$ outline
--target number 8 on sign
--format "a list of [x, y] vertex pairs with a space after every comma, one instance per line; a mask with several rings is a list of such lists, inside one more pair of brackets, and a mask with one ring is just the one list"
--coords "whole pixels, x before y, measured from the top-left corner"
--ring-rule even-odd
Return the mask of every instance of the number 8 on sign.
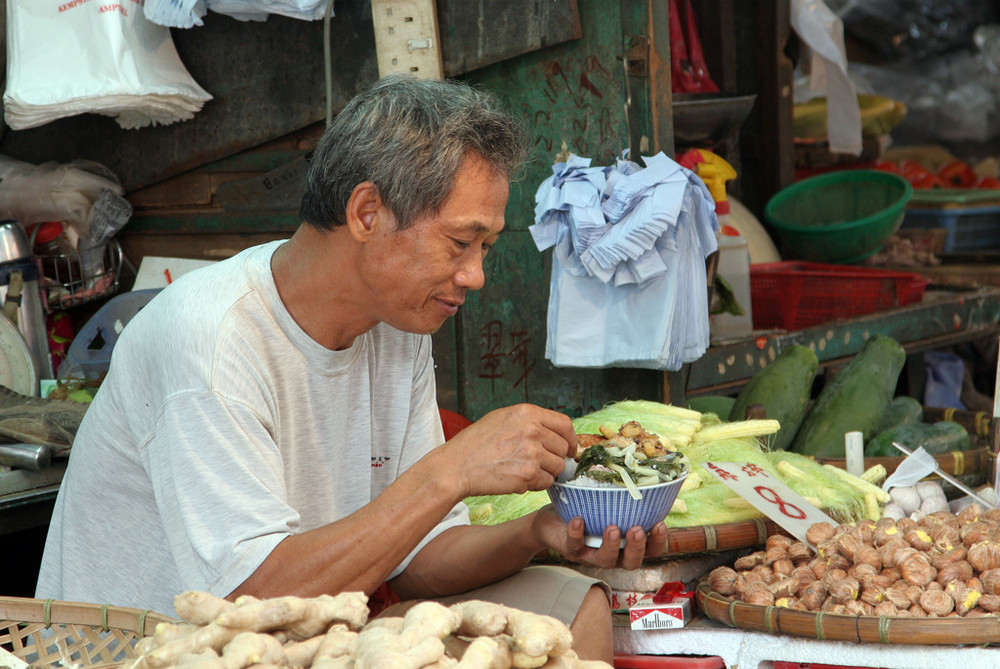
[[[773, 490], [766, 486], [755, 486], [754, 490], [760, 497], [767, 501], [777, 505], [780, 512], [791, 518], [799, 520], [805, 519], [807, 515], [803, 510], [793, 504], [786, 502]], [[769, 497], [764, 494], [765, 491], [773, 497]]]
[[814, 522], [828, 522], [834, 526], [838, 523], [789, 487], [776, 475], [769, 474], [764, 468], [747, 463], [721, 462], [704, 462], [705, 469], [725, 485], [797, 539], [807, 543], [806, 532]]

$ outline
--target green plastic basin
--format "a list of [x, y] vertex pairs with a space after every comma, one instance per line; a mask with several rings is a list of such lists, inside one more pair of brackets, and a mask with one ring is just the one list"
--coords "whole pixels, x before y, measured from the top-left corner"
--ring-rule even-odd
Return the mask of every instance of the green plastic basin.
[[899, 175], [873, 170], [843, 170], [805, 179], [781, 190], [770, 199], [765, 208], [765, 217], [784, 247], [783, 258], [820, 262], [850, 264], [866, 259], [881, 249], [885, 242], [901, 225], [907, 203], [913, 192], [911, 185]]

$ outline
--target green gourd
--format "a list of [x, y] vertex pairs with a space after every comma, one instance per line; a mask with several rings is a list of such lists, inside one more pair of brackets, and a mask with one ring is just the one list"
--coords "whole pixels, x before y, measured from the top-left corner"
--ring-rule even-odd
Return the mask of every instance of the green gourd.
[[906, 395], [899, 395], [892, 400], [883, 416], [875, 434], [903, 425], [923, 422], [923, 407], [919, 401]]
[[894, 395], [899, 375], [906, 361], [906, 353], [900, 344], [890, 336], [876, 334], [871, 336], [862, 349], [837, 375], [824, 386], [805, 418], [791, 448], [795, 452], [816, 457], [845, 457], [845, 434], [854, 431], [861, 432], [866, 441], [875, 435], [881, 419]]
[[781, 426], [770, 445], [772, 450], [786, 450], [792, 442], [805, 416], [811, 396], [813, 382], [818, 369], [818, 358], [810, 348], [800, 345], [793, 345], [783, 351], [774, 361], [752, 376], [737, 397], [728, 416], [728, 421], [741, 421], [745, 419], [747, 407], [752, 404], [762, 404], [767, 418], [777, 420]]
[[965, 427], [953, 421], [940, 421], [935, 423], [916, 423], [903, 425], [881, 432], [865, 445], [864, 453], [866, 457], [905, 456], [903, 452], [895, 448], [891, 443], [895, 441], [912, 450], [922, 447], [927, 453], [936, 454], [970, 449], [970, 437]]
[[687, 408], [703, 414], [708, 413], [716, 414], [720, 418], [724, 420], [728, 419], [736, 398], [728, 396], [704, 395], [689, 398], [687, 402]]

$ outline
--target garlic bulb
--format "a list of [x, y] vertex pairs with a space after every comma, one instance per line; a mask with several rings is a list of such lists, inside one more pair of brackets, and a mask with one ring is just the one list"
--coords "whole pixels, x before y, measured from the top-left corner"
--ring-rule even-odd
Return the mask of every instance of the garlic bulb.
[[932, 480], [921, 480], [914, 487], [922, 501], [932, 498], [938, 498], [942, 500], [946, 499], [945, 494], [939, 482]]
[[903, 487], [895, 487], [891, 489], [889, 493], [892, 501], [903, 509], [905, 514], [909, 514], [921, 507], [921, 498], [916, 489], [910, 486]]
[[907, 516], [906, 512], [898, 503], [891, 502], [885, 506], [883, 510], [883, 518], [890, 518], [894, 520], [899, 520]]
[[935, 496], [924, 498], [920, 506], [919, 510], [922, 514], [927, 515], [940, 511], [948, 511], [949, 509], [947, 501], [943, 494], [939, 497]]

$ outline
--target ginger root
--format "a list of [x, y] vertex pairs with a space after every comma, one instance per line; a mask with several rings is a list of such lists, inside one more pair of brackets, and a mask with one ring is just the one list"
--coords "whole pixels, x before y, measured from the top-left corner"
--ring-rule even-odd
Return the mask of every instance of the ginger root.
[[336, 596], [322, 595], [315, 598], [306, 599], [293, 596], [286, 596], [263, 600], [238, 598], [234, 606], [223, 610], [214, 620], [221, 626], [236, 629], [263, 632], [283, 629], [292, 639], [303, 640], [324, 632], [334, 622], [343, 622], [356, 629], [365, 625], [368, 616], [367, 597], [362, 593], [342, 593]]
[[326, 637], [325, 635], [317, 635], [309, 639], [289, 643], [283, 646], [284, 658], [284, 662], [280, 663], [293, 667], [306, 667], [312, 665], [318, 651]]
[[242, 632], [234, 637], [224, 648], [221, 657], [223, 669], [242, 669], [259, 663], [268, 664], [278, 664], [286, 660], [285, 650], [280, 642], [272, 635], [253, 632]]
[[174, 608], [181, 620], [196, 625], [205, 625], [213, 621], [224, 611], [235, 606], [233, 602], [204, 591], [187, 591], [174, 597]]
[[458, 669], [506, 669], [512, 665], [512, 655], [507, 643], [488, 636], [480, 636], [471, 642], [464, 651], [457, 665]]
[[572, 648], [572, 636], [568, 627], [556, 619], [550, 616], [536, 614], [506, 607], [508, 621], [506, 631], [514, 640], [517, 651], [533, 657], [565, 654]]
[[458, 629], [458, 633], [465, 636], [497, 636], [505, 631], [507, 624], [507, 613], [504, 607], [498, 604], [477, 600], [470, 600], [456, 604], [453, 608], [457, 608], [461, 615], [461, 621]]
[[474, 599], [451, 606], [429, 601], [415, 604], [401, 617], [385, 617], [368, 621], [367, 596], [359, 591], [308, 598], [287, 596], [265, 599], [242, 595], [233, 603], [205, 592], [189, 591], [175, 597], [175, 607], [182, 621], [157, 625], [152, 636], [140, 640], [135, 646], [136, 656], [123, 666], [127, 669], [405, 669], [612, 669], [608, 664], [581, 661], [572, 650], [572, 636], [568, 627], [554, 618]]
[[444, 639], [455, 631], [461, 622], [463, 616], [459, 610], [447, 607], [437, 602], [428, 601], [417, 604], [407, 611], [404, 616], [402, 629], [399, 634], [401, 638], [407, 646], [411, 646], [424, 638], [433, 636], [439, 639]]
[[191, 653], [183, 655], [179, 658], [175, 666], [181, 669], [222, 669], [223, 665], [220, 656], [212, 649], [208, 648], [196, 653]]

